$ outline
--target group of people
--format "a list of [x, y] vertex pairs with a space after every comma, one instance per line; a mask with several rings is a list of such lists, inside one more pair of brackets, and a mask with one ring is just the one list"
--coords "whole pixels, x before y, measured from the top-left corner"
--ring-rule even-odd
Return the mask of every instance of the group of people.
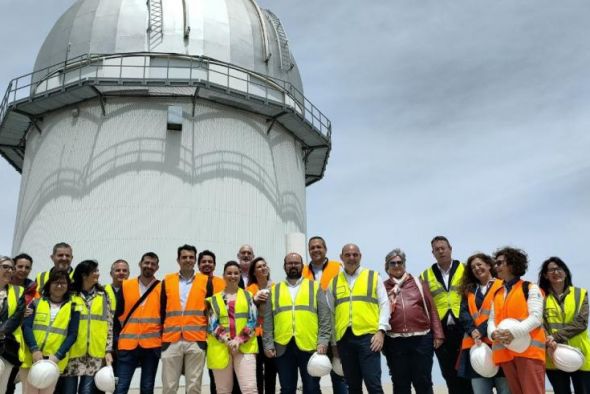
[[[54, 268], [29, 279], [34, 259], [24, 253], [12, 258], [0, 257], [0, 361], [0, 392], [12, 393], [19, 378], [25, 393], [96, 393], [93, 376], [105, 365], [112, 366], [118, 379], [114, 393], [127, 394], [136, 368], [141, 367], [140, 393], [152, 394], [160, 361], [163, 394], [177, 393], [181, 375], [185, 376], [186, 393], [201, 393], [202, 374], [207, 366], [213, 393], [275, 393], [277, 374], [281, 393], [296, 394], [300, 375], [304, 394], [320, 394], [320, 377], [313, 371], [315, 354], [328, 356], [336, 366], [330, 375], [333, 393], [362, 393], [363, 383], [369, 393], [383, 393], [381, 378], [381, 354], [385, 355], [395, 394], [433, 392], [431, 373], [435, 354], [450, 393], [531, 393], [545, 393], [545, 372], [557, 394], [570, 393], [572, 381], [575, 393], [590, 393], [590, 340], [588, 334], [588, 298], [586, 290], [573, 286], [571, 272], [562, 260], [553, 256], [542, 264], [537, 285], [521, 279], [528, 269], [528, 256], [521, 250], [508, 247], [497, 250], [493, 257], [479, 253], [468, 258], [465, 264], [453, 259], [449, 240], [439, 235], [430, 242], [436, 262], [416, 277], [406, 271], [406, 255], [399, 247], [385, 256], [385, 282], [377, 271], [361, 266], [361, 249], [353, 243], [342, 246], [339, 261], [328, 259], [326, 241], [318, 236], [308, 239], [309, 264], [298, 253], [287, 253], [283, 262], [284, 273], [271, 275], [268, 263], [248, 245], [240, 246], [236, 261], [225, 262], [221, 276], [215, 276], [216, 255], [207, 249], [199, 253], [193, 245], [181, 245], [177, 251], [178, 270], [156, 279], [160, 258], [153, 252], [144, 253], [139, 262], [140, 276], [129, 279], [129, 263], [118, 259], [110, 268], [112, 283], [102, 286], [99, 282], [99, 263], [88, 259], [72, 267], [73, 251], [68, 243], [56, 243], [51, 254]], [[45, 358], [55, 362], [61, 374], [57, 383], [40, 391], [26, 379], [34, 363]], [[558, 371], [551, 356], [559, 344], [568, 344], [582, 351], [585, 362], [577, 372]], [[470, 349], [483, 343], [491, 346], [493, 362], [501, 367], [495, 377], [481, 377], [470, 364]], [[522, 353], [510, 349], [511, 342], [525, 334], [532, 339]], [[518, 323], [509, 329], [500, 328], [502, 320], [513, 317]]]

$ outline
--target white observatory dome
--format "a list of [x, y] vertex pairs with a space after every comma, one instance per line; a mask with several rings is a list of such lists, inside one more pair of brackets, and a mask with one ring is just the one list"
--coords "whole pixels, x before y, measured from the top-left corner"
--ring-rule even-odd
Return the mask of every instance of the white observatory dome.
[[300, 76], [288, 46], [285, 32], [278, 18], [270, 11], [259, 8], [254, 0], [140, 0], [78, 0], [57, 22], [51, 30], [39, 52], [34, 69], [39, 70], [82, 55], [93, 54], [113, 54], [151, 52], [208, 57], [261, 74], [289, 82], [303, 93]]

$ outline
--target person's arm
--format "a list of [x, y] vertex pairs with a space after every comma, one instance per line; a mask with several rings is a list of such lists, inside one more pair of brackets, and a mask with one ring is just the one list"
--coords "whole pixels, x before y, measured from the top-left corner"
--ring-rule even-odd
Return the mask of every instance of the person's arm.
[[322, 345], [326, 346], [330, 343], [332, 332], [332, 315], [327, 303], [325, 292], [319, 286], [316, 297], [318, 304], [318, 321], [319, 325], [318, 338], [318, 345]]
[[386, 332], [391, 330], [389, 322], [391, 315], [391, 309], [388, 295], [382, 280], [379, 274], [377, 274], [377, 286], [376, 290], [379, 304], [379, 330]]
[[111, 302], [110, 298], [105, 291], [103, 300], [107, 303], [107, 335], [106, 352], [113, 353], [113, 316]]
[[574, 336], [586, 331], [588, 328], [589, 308], [588, 297], [587, 292], [582, 301], [579, 313], [575, 316], [573, 321], [562, 328], [552, 335], [555, 341], [559, 343], [565, 343]]
[[39, 348], [33, 333], [33, 324], [36, 312], [37, 300], [32, 301], [28, 307], [32, 309], [32, 313], [28, 317], [24, 318], [22, 329], [23, 333], [23, 336], [25, 343], [29, 349], [30, 352], [32, 353], [39, 350]]
[[490, 314], [487, 323], [487, 334], [488, 338], [493, 339], [492, 335], [494, 331], [496, 331], [497, 328], [495, 322], [495, 317], [494, 304], [493, 301], [490, 307]]
[[522, 337], [528, 334], [536, 328], [541, 326], [543, 322], [543, 317], [544, 301], [543, 296], [538, 286], [531, 283], [529, 286], [529, 294], [527, 304], [529, 316], [518, 324], [513, 329], [509, 330], [514, 337]]
[[116, 291], [116, 306], [115, 319], [119, 320], [119, 318], [123, 315], [125, 308], [125, 304], [123, 291], [123, 287], [122, 284], [117, 293]]
[[229, 334], [221, 324], [220, 325], [219, 319], [215, 312], [213, 307], [208, 307], [208, 332], [212, 335], [219, 341], [224, 343], [228, 342], [230, 338]]
[[55, 354], [55, 356], [58, 360], [62, 360], [66, 355], [75, 342], [77, 338], [79, 328], [80, 312], [73, 309], [73, 304], [66, 304], [61, 307], [72, 307], [72, 310], [69, 325], [68, 325], [66, 338]]
[[274, 341], [274, 320], [272, 308], [272, 296], [274, 289], [271, 292], [271, 297], [268, 298], [265, 304], [264, 309], [263, 335], [263, 345], [264, 351], [271, 350], [275, 350]]
[[[17, 307], [14, 314], [6, 319], [5, 320], [0, 327], [0, 332], [4, 334], [11, 334], [21, 325], [26, 305], [25, 298], [24, 294], [22, 294], [18, 301]], [[8, 299], [6, 299], [6, 303], [8, 303]], [[8, 314], [8, 311], [5, 313]]]

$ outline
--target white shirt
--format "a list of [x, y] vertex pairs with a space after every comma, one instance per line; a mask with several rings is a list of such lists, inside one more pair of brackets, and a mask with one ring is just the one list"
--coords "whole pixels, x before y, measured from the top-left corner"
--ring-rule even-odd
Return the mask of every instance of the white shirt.
[[195, 277], [195, 272], [191, 277], [187, 278], [183, 277], [179, 271], [179, 290], [181, 307], [184, 312], [186, 307], [186, 303]]
[[[444, 284], [446, 289], [449, 289], [450, 285], [450, 273], [453, 266], [453, 262], [451, 260], [451, 263], [446, 271], [437, 262], [437, 266], [441, 274], [442, 278]], [[453, 316], [450, 312], [447, 318], [447, 325], [454, 325], [455, 323], [454, 317]]]
[[285, 280], [285, 284], [286, 284], [290, 293], [292, 302], [293, 304], [295, 303], [295, 299], [297, 295], [303, 279], [303, 277], [301, 277], [293, 284], [289, 283], [289, 281]]
[[320, 282], [323, 272], [323, 270], [325, 262], [318, 266], [314, 265], [316, 264], [310, 263], [310, 265], [314, 276], [314, 280]]
[[[376, 290], [379, 306], [379, 330], [388, 331], [391, 329], [389, 322], [391, 311], [388, 296], [382, 280], [379, 274], [377, 272], [377, 286]], [[355, 283], [361, 272], [367, 269], [363, 267], [359, 267], [351, 276], [343, 269], [342, 271], [348, 284], [349, 289], [353, 289]], [[334, 299], [332, 291], [326, 291], [327, 302], [330, 310], [334, 311]], [[352, 326], [352, 321], [348, 323]]]

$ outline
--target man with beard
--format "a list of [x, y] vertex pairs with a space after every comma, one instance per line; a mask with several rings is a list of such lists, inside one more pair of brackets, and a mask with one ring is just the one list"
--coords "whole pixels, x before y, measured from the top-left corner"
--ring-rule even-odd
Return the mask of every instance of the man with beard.
[[278, 283], [273, 287], [265, 305], [263, 331], [263, 344], [265, 355], [270, 358], [275, 358], [281, 387], [281, 394], [295, 394], [297, 389], [298, 369], [303, 381], [303, 393], [320, 393], [319, 378], [311, 377], [307, 371], [307, 364], [312, 354], [316, 351], [321, 354], [326, 354], [330, 338], [331, 328], [331, 318], [326, 302], [324, 294], [318, 283], [302, 277], [303, 263], [302, 257], [296, 253], [289, 253], [284, 259], [284, 269], [287, 275], [286, 280]]
[[159, 258], [154, 252], [148, 252], [143, 255], [139, 264], [141, 275], [137, 278], [124, 280], [120, 291], [117, 295], [117, 307], [115, 318], [119, 319], [121, 326], [118, 344], [118, 359], [117, 370], [118, 382], [115, 393], [124, 394], [128, 392], [132, 377], [136, 368], [141, 365], [140, 394], [153, 394], [156, 374], [161, 351], [161, 333], [162, 329], [160, 313], [160, 302], [161, 290], [160, 281], [155, 278], [155, 274], [159, 267]]
[[239, 284], [239, 288], [245, 289], [248, 284], [248, 274], [249, 268], [251, 261], [255, 258], [254, 252], [252, 246], [246, 244], [241, 246], [237, 254], [237, 256], [241, 271], [242, 275]]
[[37, 297], [39, 298], [42, 292], [43, 287], [47, 281], [50, 273], [55, 269], [64, 270], [70, 274], [71, 279], [73, 275], [73, 269], [71, 265], [73, 258], [72, 247], [68, 244], [64, 242], [60, 242], [54, 245], [52, 253], [50, 257], [54, 265], [49, 271], [39, 273], [36, 278], [36, 285]]
[[354, 244], [347, 244], [342, 249], [340, 257], [343, 263], [344, 270], [335, 277], [330, 284], [326, 293], [329, 307], [334, 312], [334, 333], [344, 373], [350, 394], [361, 394], [363, 380], [369, 393], [376, 394], [384, 393], [381, 382], [381, 359], [380, 354], [384, 341], [385, 332], [389, 330], [390, 306], [388, 297], [383, 282], [377, 272], [360, 266], [362, 256], [359, 247]]

